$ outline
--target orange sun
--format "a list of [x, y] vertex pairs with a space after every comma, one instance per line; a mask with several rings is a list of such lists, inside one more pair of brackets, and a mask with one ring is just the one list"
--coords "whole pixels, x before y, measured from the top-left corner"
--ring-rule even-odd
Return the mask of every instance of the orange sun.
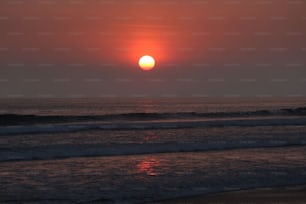
[[147, 71], [151, 70], [153, 69], [155, 65], [155, 61], [154, 58], [148, 55], [144, 55], [146, 56], [143, 56], [140, 58], [138, 63], [141, 69]]

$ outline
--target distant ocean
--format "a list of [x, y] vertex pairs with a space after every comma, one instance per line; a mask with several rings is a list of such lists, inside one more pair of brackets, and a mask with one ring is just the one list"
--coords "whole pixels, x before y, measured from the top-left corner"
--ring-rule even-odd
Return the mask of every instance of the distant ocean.
[[306, 98], [274, 98], [258, 99], [222, 98], [217, 99], [201, 98], [177, 99], [173, 98], [153, 99], [140, 98], [130, 99], [109, 98], [108, 99], [0, 99], [0, 203], [14, 203], [20, 201], [35, 203], [142, 203], [175, 198], [184, 196], [202, 195], [219, 192], [264, 187], [306, 184]]

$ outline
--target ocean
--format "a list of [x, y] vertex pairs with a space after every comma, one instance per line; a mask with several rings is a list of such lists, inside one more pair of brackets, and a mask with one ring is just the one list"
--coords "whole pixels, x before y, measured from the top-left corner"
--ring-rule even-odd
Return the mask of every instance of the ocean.
[[202, 195], [220, 192], [255, 188], [306, 184], [306, 98], [259, 98], [255, 99], [231, 98], [164, 98], [160, 99], [138, 98], [123, 99], [119, 98], [107, 98], [103, 99], [0, 99], [0, 203], [75, 203], [141, 203], [154, 202], [186, 196]]

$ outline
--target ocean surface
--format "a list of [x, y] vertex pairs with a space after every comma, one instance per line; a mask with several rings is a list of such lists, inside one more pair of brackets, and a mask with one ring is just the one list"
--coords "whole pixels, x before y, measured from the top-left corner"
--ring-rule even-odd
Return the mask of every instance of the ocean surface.
[[244, 189], [290, 185], [306, 184], [306, 98], [274, 98], [258, 99], [222, 98], [217, 99], [201, 98], [178, 99], [174, 98], [153, 99], [141, 98], [127, 99], [110, 98], [106, 99], [0, 99], [0, 203], [16, 203], [20, 201], [31, 203], [145, 203], [181, 197]]

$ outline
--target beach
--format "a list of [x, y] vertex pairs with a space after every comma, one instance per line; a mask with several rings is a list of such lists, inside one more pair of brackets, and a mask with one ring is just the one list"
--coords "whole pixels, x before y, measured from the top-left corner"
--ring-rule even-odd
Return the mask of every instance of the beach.
[[212, 204], [233, 203], [252, 203], [268, 204], [275, 203], [290, 204], [294, 203], [299, 204], [306, 203], [306, 185], [300, 185], [298, 186], [275, 187], [267, 188], [263, 188], [244, 190], [212, 194], [213, 195], [208, 195], [189, 197], [179, 198], [171, 200], [156, 202], [153, 204], [203, 204], [208, 203]]

